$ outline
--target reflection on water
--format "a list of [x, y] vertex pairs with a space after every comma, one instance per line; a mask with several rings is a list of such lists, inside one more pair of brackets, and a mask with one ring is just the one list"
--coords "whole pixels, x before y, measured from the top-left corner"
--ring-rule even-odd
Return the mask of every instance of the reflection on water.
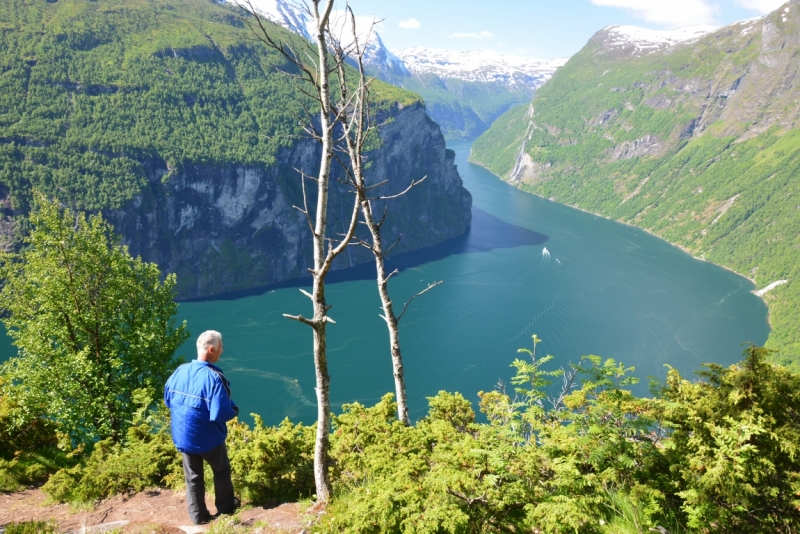
[[[462, 235], [448, 240], [436, 246], [389, 257], [385, 260], [386, 268], [390, 272], [396, 269], [400, 272], [431, 262], [444, 259], [451, 255], [481, 252], [491, 252], [492, 250], [542, 244], [548, 240], [547, 236], [520, 226], [510, 224], [478, 208], [472, 208], [472, 226]], [[195, 302], [219, 300], [235, 300], [244, 297], [262, 295], [282, 288], [299, 287], [308, 287], [311, 283], [311, 276], [265, 286], [221, 294], [212, 297], [188, 299], [183, 302]], [[325, 281], [330, 284], [341, 282], [360, 280], [374, 280], [376, 275], [374, 263], [370, 261], [353, 267], [329, 272]]]

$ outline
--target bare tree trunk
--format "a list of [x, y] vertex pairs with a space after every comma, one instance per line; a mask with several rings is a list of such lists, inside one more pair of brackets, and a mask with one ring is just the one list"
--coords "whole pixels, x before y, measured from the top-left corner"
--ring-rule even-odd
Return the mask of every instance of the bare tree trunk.
[[[342, 111], [346, 117], [344, 139], [350, 166], [342, 164], [352, 179], [365, 224], [368, 228], [371, 236], [371, 242], [359, 242], [373, 253], [376, 265], [376, 279], [383, 310], [383, 318], [387, 324], [395, 384], [398, 419], [406, 424], [410, 424], [399, 334], [399, 322], [407, 307], [408, 302], [399, 316], [394, 311], [392, 301], [388, 291], [388, 281], [396, 271], [386, 274], [385, 258], [397, 242], [384, 249], [381, 234], [381, 228], [386, 216], [386, 211], [380, 220], [376, 222], [372, 209], [371, 199], [367, 196], [368, 190], [375, 186], [368, 187], [365, 180], [363, 164], [363, 149], [369, 134], [374, 128], [370, 111], [369, 87], [372, 80], [367, 80], [363, 63], [363, 57], [371, 32], [371, 28], [364, 43], [359, 42], [355, 24], [355, 17], [349, 5], [346, 9], [350, 17], [354, 53], [349, 55], [356, 61], [359, 79], [354, 93], [351, 98], [347, 82], [347, 75], [343, 60], [348, 54], [341, 45], [340, 41], [334, 41], [334, 53], [339, 59], [338, 68], [340, 88], [343, 102], [347, 103]], [[406, 190], [398, 194], [385, 197], [379, 197], [373, 200], [386, 200], [402, 196], [425, 179], [413, 180]], [[423, 293], [439, 283], [429, 286]]]
[[392, 301], [388, 291], [388, 281], [392, 274], [387, 275], [384, 261], [385, 257], [379, 224], [374, 221], [370, 200], [362, 197], [361, 202], [362, 214], [373, 238], [371, 243], [376, 265], [376, 279], [383, 310], [383, 317], [388, 329], [397, 403], [398, 420], [408, 425], [410, 422], [408, 413], [406, 389], [404, 379], [404, 371], [400, 344], [399, 327], [399, 321], [394, 311]]
[[[400, 314], [395, 313], [392, 301], [388, 291], [388, 281], [397, 271], [386, 274], [385, 259], [397, 241], [385, 250], [381, 236], [381, 228], [384, 218], [379, 221], [375, 221], [370, 199], [366, 198], [366, 189], [363, 185], [358, 190], [362, 214], [371, 234], [372, 242], [366, 246], [371, 249], [375, 259], [376, 267], [376, 279], [383, 310], [382, 317], [386, 323], [389, 335], [390, 347], [397, 402], [398, 419], [408, 425], [410, 423], [400, 341], [399, 324], [408, 307], [412, 300], [428, 291], [443, 282], [439, 281], [429, 284], [425, 289], [412, 296], [404, 305]], [[399, 195], [404, 194], [423, 180], [412, 181], [411, 185]]]
[[[410, 423], [408, 413], [406, 392], [400, 344], [398, 322], [388, 290], [388, 281], [393, 273], [387, 276], [384, 261], [386, 254], [383, 248], [381, 233], [381, 226], [383, 219], [379, 222], [375, 221], [370, 200], [367, 196], [367, 188], [364, 174], [362, 153], [364, 144], [369, 133], [372, 128], [369, 105], [369, 82], [366, 78], [363, 63], [363, 53], [368, 43], [363, 43], [363, 48], [358, 41], [354, 15], [348, 6], [348, 12], [350, 16], [359, 78], [354, 97], [354, 104], [346, 111], [349, 120], [345, 121], [348, 134], [345, 139], [350, 166], [348, 170], [355, 186], [357, 201], [360, 205], [364, 221], [370, 232], [372, 241], [362, 244], [371, 250], [375, 259], [377, 273], [376, 278], [383, 309], [383, 317], [388, 327], [397, 401], [398, 419], [406, 424]], [[346, 72], [343, 61], [340, 61], [339, 75], [340, 89], [346, 98], [348, 92]], [[345, 56], [344, 50], [339, 46], [336, 52], [338, 56]]]
[[[318, 412], [314, 456], [314, 474], [317, 499], [317, 503], [327, 503], [331, 496], [332, 490], [329, 478], [328, 468], [329, 464], [328, 458], [330, 423], [330, 408], [329, 387], [330, 379], [327, 365], [326, 322], [323, 318], [313, 329], [313, 341], [316, 387], [317, 406]], [[324, 279], [318, 279], [314, 279], [314, 303], [315, 317], [319, 315], [326, 317], [324, 290]]]
[[[400, 316], [394, 313], [388, 291], [388, 281], [394, 273], [386, 274], [384, 259], [392, 247], [384, 251], [380, 234], [383, 219], [375, 222], [363, 175], [362, 154], [367, 137], [372, 128], [369, 109], [369, 84], [364, 73], [363, 56], [367, 41], [359, 45], [354, 16], [348, 4], [346, 10], [350, 16], [354, 44], [345, 47], [331, 30], [330, 21], [334, 0], [310, 0], [306, 6], [315, 23], [316, 57], [313, 70], [288, 46], [272, 38], [268, 27], [259, 16], [250, 0], [241, 0], [240, 6], [252, 16], [258, 26], [250, 26], [257, 38], [283, 55], [300, 70], [294, 78], [314, 87], [314, 94], [300, 88], [303, 93], [315, 99], [319, 105], [319, 131], [314, 127], [312, 119], [306, 123], [305, 131], [321, 143], [322, 151], [319, 172], [315, 180], [317, 185], [317, 204], [313, 223], [307, 206], [304, 188], [304, 207], [296, 209], [305, 214], [313, 235], [313, 280], [312, 293], [303, 292], [312, 300], [313, 317], [285, 315], [312, 327], [318, 410], [318, 420], [314, 457], [314, 471], [318, 504], [325, 504], [331, 499], [331, 486], [328, 473], [330, 420], [329, 377], [327, 365], [326, 334], [327, 323], [332, 321], [328, 315], [329, 306], [325, 297], [325, 278], [334, 260], [348, 245], [354, 236], [360, 210], [372, 235], [372, 244], [360, 243], [371, 249], [375, 257], [378, 274], [378, 287], [389, 332], [398, 404], [398, 419], [409, 422], [399, 338], [398, 324], [410, 301], [406, 303]], [[333, 156], [343, 165], [354, 193], [354, 205], [349, 224], [337, 245], [327, 235], [328, 189]], [[359, 70], [359, 83], [353, 93], [348, 86], [345, 63], [353, 47]], [[339, 94], [335, 103], [331, 96], [329, 81], [332, 72], [337, 72]], [[399, 197], [423, 180], [412, 181], [405, 192], [379, 200]], [[350, 163], [346, 164], [335, 154], [334, 150], [346, 153]], [[338, 124], [342, 129], [342, 136], [334, 143], [334, 129]], [[334, 55], [335, 65], [330, 69], [330, 52]], [[304, 187], [307, 175], [301, 171]], [[416, 295], [412, 299], [433, 287], [436, 283]]]
[[341, 104], [333, 105], [329, 83], [330, 76], [340, 65], [330, 68], [330, 52], [328, 46], [330, 35], [329, 21], [335, 0], [310, 0], [304, 6], [315, 22], [316, 58], [312, 58], [313, 51], [310, 47], [302, 57], [293, 51], [289, 45], [272, 38], [270, 25], [265, 23], [250, 0], [242, 0], [237, 4], [252, 17], [245, 20], [258, 39], [284, 56], [299, 70], [300, 74], [290, 76], [301, 83], [313, 87], [313, 92], [298, 87], [302, 93], [314, 99], [319, 106], [319, 129], [315, 128], [313, 118], [308, 116], [304, 131], [321, 143], [322, 148], [319, 171], [315, 180], [317, 188], [317, 202], [313, 221], [306, 202], [305, 181], [309, 176], [301, 170], [304, 206], [295, 208], [304, 214], [311, 230], [313, 244], [312, 293], [300, 290], [312, 300], [313, 315], [310, 319], [299, 315], [283, 315], [308, 325], [312, 328], [318, 414], [314, 456], [314, 469], [317, 503], [323, 505], [329, 501], [332, 493], [328, 470], [329, 464], [330, 403], [329, 392], [330, 379], [327, 364], [326, 327], [328, 322], [334, 322], [328, 315], [329, 306], [325, 296], [325, 278], [335, 258], [345, 249], [352, 239], [358, 222], [359, 204], [356, 196], [349, 224], [337, 245], [328, 235], [328, 204], [329, 184], [334, 148], [333, 129], [342, 121]]
[[318, 415], [314, 457], [314, 476], [318, 503], [328, 503], [332, 492], [328, 471], [328, 458], [330, 423], [329, 377], [327, 363], [326, 329], [328, 308], [325, 297], [324, 279], [327, 272], [326, 266], [325, 241], [327, 226], [327, 212], [329, 177], [333, 150], [333, 129], [330, 123], [330, 106], [328, 54], [325, 30], [333, 5], [333, 0], [328, 0], [321, 15], [319, 9], [319, 0], [313, 0], [313, 13], [317, 31], [316, 36], [318, 55], [318, 75], [322, 153], [317, 183], [317, 197], [316, 220], [313, 233], [314, 253], [313, 290], [312, 294], [313, 310], [313, 341]]

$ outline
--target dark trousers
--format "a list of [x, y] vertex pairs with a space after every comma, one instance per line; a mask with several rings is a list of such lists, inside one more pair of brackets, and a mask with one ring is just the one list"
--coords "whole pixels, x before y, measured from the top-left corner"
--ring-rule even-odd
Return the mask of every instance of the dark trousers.
[[183, 466], [186, 484], [186, 498], [189, 515], [194, 524], [198, 524], [210, 518], [210, 514], [205, 503], [205, 487], [203, 461], [207, 462], [211, 467], [214, 477], [215, 503], [218, 513], [226, 514], [234, 512], [235, 508], [234, 493], [231, 478], [231, 470], [225, 443], [205, 453], [197, 454], [191, 454], [183, 453]]

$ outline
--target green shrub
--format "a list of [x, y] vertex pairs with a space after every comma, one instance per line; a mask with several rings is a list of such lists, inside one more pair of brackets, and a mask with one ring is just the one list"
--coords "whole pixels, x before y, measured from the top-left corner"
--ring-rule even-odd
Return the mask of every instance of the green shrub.
[[51, 521], [29, 521], [27, 522], [17, 523], [13, 522], [5, 526], [5, 534], [58, 534], [59, 530], [55, 522]]
[[58, 439], [55, 424], [44, 417], [44, 410], [40, 407], [29, 407], [25, 411], [14, 399], [14, 388], [5, 388], [8, 378], [0, 374], [0, 458], [9, 459], [21, 451], [29, 451], [47, 448], [54, 448], [58, 443]]
[[11, 492], [47, 482], [49, 476], [63, 468], [73, 465], [74, 461], [68, 453], [54, 447], [38, 450], [21, 452], [15, 457], [8, 460], [0, 459], [0, 492]]
[[96, 443], [91, 453], [77, 465], [60, 470], [51, 477], [42, 489], [54, 499], [63, 502], [88, 502], [118, 494], [140, 491], [153, 486], [179, 487], [183, 482], [181, 457], [173, 445], [169, 429], [169, 416], [165, 407], [152, 411], [148, 410], [152, 399], [150, 392], [139, 389], [133, 396], [140, 407], [123, 443], [115, 443], [110, 438]]
[[50, 474], [73, 463], [66, 451], [58, 449], [58, 437], [55, 424], [44, 418], [42, 410], [34, 410], [28, 413], [20, 409], [19, 404], [13, 401], [13, 387], [5, 394], [2, 387], [4, 380], [0, 375], [0, 492], [10, 492], [45, 482]]
[[278, 427], [265, 427], [260, 417], [254, 414], [255, 424], [252, 431], [247, 425], [236, 420], [230, 423], [227, 444], [232, 470], [232, 478], [236, 491], [240, 494], [243, 501], [261, 503], [276, 500], [284, 500], [293, 501], [303, 497], [307, 497], [314, 494], [313, 457], [316, 426], [293, 425], [287, 418]]
[[665, 391], [665, 418], [676, 428], [667, 447], [670, 459], [670, 470], [679, 476], [680, 497], [691, 528], [701, 530], [709, 525], [721, 531], [732, 533], [769, 532], [796, 533], [800, 525], [800, 392], [800, 376], [767, 361], [769, 350], [750, 346], [745, 352], [745, 361], [727, 368], [712, 364], [701, 375], [704, 380], [697, 382], [684, 381], [674, 369], [670, 371]]

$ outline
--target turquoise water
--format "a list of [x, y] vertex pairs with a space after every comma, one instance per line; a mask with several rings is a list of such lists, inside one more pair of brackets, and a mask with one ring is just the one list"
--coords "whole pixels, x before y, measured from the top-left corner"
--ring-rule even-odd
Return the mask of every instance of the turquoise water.
[[[392, 300], [400, 304], [435, 280], [444, 283], [414, 301], [400, 326], [411, 417], [422, 418], [427, 410], [426, 398], [442, 390], [459, 391], [475, 402], [477, 391], [492, 389], [499, 380], [510, 380], [510, 363], [535, 333], [543, 339], [538, 350], [555, 355], [554, 367], [581, 360], [581, 355], [594, 354], [617, 359], [636, 367], [645, 391], [646, 376], [665, 376], [665, 362], [690, 375], [702, 362], [732, 363], [740, 359], [742, 342], [764, 343], [769, 331], [764, 303], [750, 292], [754, 288], [748, 280], [706, 262], [696, 260], [671, 245], [640, 230], [520, 192], [483, 169], [467, 162], [469, 143], [452, 144], [462, 179], [474, 197], [474, 222], [469, 235], [435, 249], [396, 259], [396, 265], [405, 269], [391, 281]], [[245, 413], [256, 412], [273, 424], [288, 416], [295, 421], [315, 421], [314, 373], [309, 328], [282, 317], [282, 313], [311, 314], [310, 302], [293, 286], [243, 298], [180, 304], [180, 313], [195, 335], [210, 327], [222, 331], [226, 348], [221, 364], [233, 382], [234, 394]], [[329, 327], [329, 359], [333, 407], [350, 402], [375, 403], [385, 392], [394, 391], [386, 328], [379, 316], [380, 303], [367, 266], [328, 286], [327, 294], [336, 324]], [[189, 343], [184, 354], [193, 354]]]
[[[646, 376], [665, 376], [665, 362], [690, 375], [702, 362], [733, 363], [740, 358], [743, 342], [764, 343], [769, 331], [765, 304], [750, 292], [753, 288], [749, 280], [690, 256], [645, 232], [518, 191], [485, 170], [466, 162], [470, 143], [452, 144], [461, 176], [474, 197], [474, 220], [470, 234], [430, 250], [394, 259], [402, 272], [392, 279], [391, 294], [398, 305], [433, 281], [443, 280], [443, 284], [415, 300], [400, 325], [411, 417], [416, 420], [427, 413], [427, 398], [440, 390], [459, 391], [475, 402], [477, 391], [493, 389], [499, 380], [508, 381], [512, 374], [509, 366], [519, 347], [527, 347], [533, 333], [543, 339], [538, 351], [554, 355], [553, 368], [580, 360], [581, 355], [594, 354], [617, 359], [635, 367], [645, 393]], [[256, 412], [272, 425], [289, 416], [294, 421], [313, 422], [316, 417], [310, 328], [282, 317], [282, 313], [311, 314], [310, 302], [297, 290], [307, 282], [235, 299], [180, 303], [180, 313], [194, 336], [209, 328], [224, 334], [225, 350], [220, 365], [232, 381], [234, 397], [246, 413]], [[355, 401], [370, 404], [394, 389], [385, 323], [379, 318], [380, 302], [368, 266], [336, 275], [326, 290], [336, 324], [329, 327], [329, 359], [333, 408]], [[180, 351], [189, 358], [195, 357], [192, 339]]]

